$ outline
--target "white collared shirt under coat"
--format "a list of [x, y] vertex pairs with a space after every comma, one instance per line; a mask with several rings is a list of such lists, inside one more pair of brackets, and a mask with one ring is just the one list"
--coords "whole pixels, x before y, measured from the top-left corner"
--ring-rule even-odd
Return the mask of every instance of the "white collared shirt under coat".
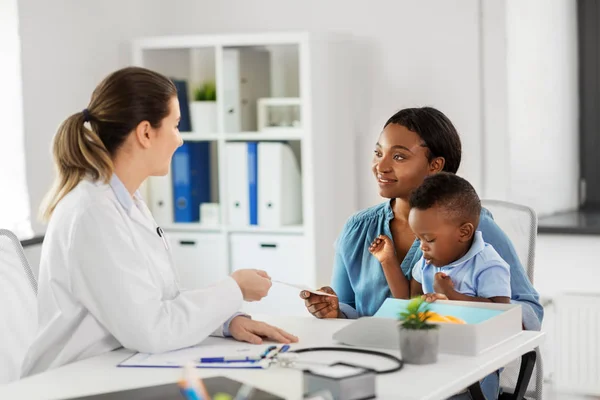
[[[211, 335], [224, 335], [223, 327], [242, 306], [242, 293], [236, 282], [230, 277], [205, 289], [195, 290], [180, 290], [169, 247], [157, 233], [157, 225], [139, 194], [130, 197], [118, 177], [114, 176], [109, 184], [84, 180], [59, 202], [49, 224], [42, 249], [39, 279], [38, 308], [39, 312], [37, 336], [26, 357], [23, 370], [25, 376], [123, 347], [142, 352], [162, 352], [194, 345]], [[209, 264], [198, 268], [212, 268]]]

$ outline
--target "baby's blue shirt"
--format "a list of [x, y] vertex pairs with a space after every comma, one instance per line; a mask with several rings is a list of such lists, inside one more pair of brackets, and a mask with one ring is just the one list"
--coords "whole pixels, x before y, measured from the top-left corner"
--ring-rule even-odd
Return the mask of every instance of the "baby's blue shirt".
[[510, 297], [510, 267], [490, 245], [484, 242], [481, 231], [476, 231], [472, 245], [464, 256], [448, 265], [439, 267], [426, 263], [423, 257], [414, 265], [412, 278], [422, 285], [423, 293], [434, 293], [434, 277], [437, 272], [442, 272], [450, 277], [457, 292], [470, 296], [487, 298], [503, 296]]

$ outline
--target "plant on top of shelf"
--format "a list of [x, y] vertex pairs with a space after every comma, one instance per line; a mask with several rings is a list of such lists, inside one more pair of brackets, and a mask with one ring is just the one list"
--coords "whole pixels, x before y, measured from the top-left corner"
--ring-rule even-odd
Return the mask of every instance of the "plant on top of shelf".
[[203, 83], [193, 90], [193, 100], [190, 104], [190, 108], [192, 127], [193, 131], [200, 134], [205, 133], [217, 133], [217, 118], [216, 95], [216, 86], [214, 81], [210, 80]]
[[206, 81], [201, 85], [194, 90], [194, 96], [193, 101], [216, 101], [216, 86], [214, 81]]

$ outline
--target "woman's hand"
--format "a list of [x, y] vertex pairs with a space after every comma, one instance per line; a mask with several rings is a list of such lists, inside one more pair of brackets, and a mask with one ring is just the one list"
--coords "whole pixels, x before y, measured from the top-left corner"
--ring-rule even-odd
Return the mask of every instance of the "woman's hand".
[[232, 337], [239, 341], [242, 341], [254, 344], [262, 344], [263, 338], [269, 339], [281, 343], [290, 344], [298, 341], [297, 337], [288, 333], [283, 330], [260, 321], [256, 321], [244, 316], [237, 316], [230, 322], [229, 331]]
[[384, 235], [379, 235], [372, 243], [369, 248], [370, 253], [374, 255], [382, 265], [387, 264], [393, 261], [397, 263], [397, 259], [393, 242], [388, 236]]
[[267, 273], [261, 270], [249, 269], [242, 269], [234, 272], [231, 276], [236, 282], [242, 291], [243, 299], [248, 302], [257, 301], [268, 295], [267, 294], [272, 285], [271, 279]]
[[342, 316], [341, 312], [339, 309], [339, 299], [334, 291], [331, 287], [327, 286], [317, 290], [337, 296], [335, 297], [314, 294], [307, 291], [303, 291], [300, 293], [300, 297], [305, 300], [305, 305], [309, 312], [314, 316], [321, 319], [330, 318], [341, 318]]

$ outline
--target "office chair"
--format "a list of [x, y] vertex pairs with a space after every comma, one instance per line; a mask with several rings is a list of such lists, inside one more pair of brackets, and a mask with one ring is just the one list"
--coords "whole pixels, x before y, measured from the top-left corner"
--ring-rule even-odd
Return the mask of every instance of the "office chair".
[[[537, 232], [537, 216], [534, 210], [526, 206], [498, 200], [482, 200], [482, 206], [491, 212], [496, 223], [503, 230], [513, 243], [514, 247], [531, 283], [534, 283], [535, 252]], [[531, 380], [526, 388], [518, 386], [521, 362], [517, 360], [505, 367], [500, 377], [500, 385], [504, 392], [499, 399], [512, 399], [518, 390], [528, 398], [541, 400], [543, 392], [543, 365], [540, 350], [536, 347], [535, 352], [536, 361]]]
[[10, 230], [0, 229], [0, 320], [3, 326], [0, 330], [0, 367], [0, 385], [20, 378], [22, 364], [29, 347], [36, 333], [37, 323], [37, 283], [18, 238]]

